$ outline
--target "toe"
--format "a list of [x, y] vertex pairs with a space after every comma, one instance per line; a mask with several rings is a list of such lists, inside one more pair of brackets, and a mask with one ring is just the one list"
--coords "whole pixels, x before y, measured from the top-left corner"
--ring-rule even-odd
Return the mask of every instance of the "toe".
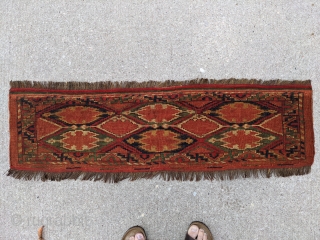
[[202, 229], [200, 229], [198, 234], [198, 238], [196, 239], [200, 240], [204, 240], [204, 230]]
[[196, 239], [196, 238], [198, 235], [199, 230], [198, 226], [194, 225], [191, 225], [188, 230], [188, 235], [194, 239]]
[[144, 234], [138, 233], [135, 235], [135, 240], [145, 240], [144, 236], [142, 235]]
[[207, 240], [208, 238], [207, 239], [207, 234], [205, 232], [204, 235], [203, 240]]

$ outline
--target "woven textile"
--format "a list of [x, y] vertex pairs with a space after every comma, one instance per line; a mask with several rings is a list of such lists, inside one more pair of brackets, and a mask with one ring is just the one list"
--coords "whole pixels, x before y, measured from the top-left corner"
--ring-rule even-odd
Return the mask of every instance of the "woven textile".
[[243, 177], [261, 174], [265, 176], [278, 175], [282, 176], [297, 175], [308, 173], [313, 162], [314, 148], [312, 117], [312, 94], [310, 81], [284, 81], [226, 80], [218, 81], [201, 79], [187, 82], [177, 82], [169, 81], [162, 83], [153, 82], [139, 83], [78, 83], [72, 82], [66, 83], [12, 82], [10, 93], [10, 131], [11, 137], [10, 158], [11, 168], [7, 174], [17, 178], [31, 179], [39, 177], [43, 180], [80, 179], [90, 179], [116, 182], [126, 178], [134, 179], [161, 176], [165, 179], [178, 179], [183, 180]]

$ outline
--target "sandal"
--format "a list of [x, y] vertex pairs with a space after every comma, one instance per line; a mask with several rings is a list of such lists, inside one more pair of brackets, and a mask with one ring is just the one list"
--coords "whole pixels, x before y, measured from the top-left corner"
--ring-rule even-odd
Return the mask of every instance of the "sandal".
[[144, 236], [145, 240], [147, 240], [147, 237], [145, 232], [143, 228], [139, 226], [135, 226], [130, 228], [129, 228], [124, 235], [123, 234], [122, 240], [129, 240], [130, 237], [134, 236], [138, 233], [140, 233]]
[[[199, 229], [203, 229], [204, 231], [207, 235], [207, 240], [214, 240], [213, 237], [212, 233], [211, 232], [207, 226], [203, 223], [198, 221], [195, 221], [191, 223], [188, 228], [186, 235], [185, 240], [195, 240], [195, 239], [188, 235], [188, 231], [192, 225], [196, 225]], [[196, 238], [197, 240], [197, 237]]]

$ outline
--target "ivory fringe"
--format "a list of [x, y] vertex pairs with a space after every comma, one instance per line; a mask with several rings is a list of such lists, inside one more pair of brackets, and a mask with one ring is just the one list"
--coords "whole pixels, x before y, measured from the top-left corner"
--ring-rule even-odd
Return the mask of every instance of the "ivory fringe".
[[299, 85], [310, 85], [312, 80], [270, 80], [242, 79], [237, 79], [233, 78], [220, 80], [199, 78], [199, 79], [188, 80], [180, 81], [169, 80], [163, 81], [154, 81], [152, 80], [143, 82], [131, 81], [121, 81], [115, 82], [111, 81], [93, 82], [76, 82], [72, 81], [68, 82], [38, 81], [10, 81], [11, 88], [29, 88], [42, 89], [77, 90], [96, 90], [103, 89], [126, 88], [142, 88], [163, 87], [180, 86], [196, 84], [248, 84], [271, 85], [290, 85], [294, 84]]
[[309, 174], [311, 171], [311, 166], [296, 168], [270, 169], [237, 170], [232, 170], [208, 172], [171, 172], [167, 171], [163, 172], [140, 172], [128, 173], [124, 172], [116, 173], [84, 172], [66, 172], [62, 173], [44, 172], [9, 170], [6, 176], [11, 176], [17, 179], [30, 180], [55, 181], [59, 181], [67, 179], [101, 181], [112, 183], [116, 183], [126, 179], [132, 181], [142, 179], [150, 179], [158, 177], [161, 179], [168, 181], [173, 180], [185, 181], [216, 180], [231, 180], [240, 178], [244, 178], [255, 177], [253, 178], [263, 177], [270, 178], [271, 176], [284, 177]]

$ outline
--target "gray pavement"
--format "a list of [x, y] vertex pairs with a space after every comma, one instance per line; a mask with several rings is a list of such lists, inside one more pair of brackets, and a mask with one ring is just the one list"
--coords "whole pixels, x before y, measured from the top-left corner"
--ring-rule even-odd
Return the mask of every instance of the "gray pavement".
[[[86, 240], [119, 239], [128, 228], [134, 225], [143, 225], [151, 240], [182, 240], [189, 223], [193, 220], [203, 220], [212, 230], [216, 240], [291, 239], [303, 240], [320, 239], [320, 178], [319, 149], [320, 37], [320, 4], [316, 1], [264, 1], [254, 0], [242, 1], [220, 0], [216, 1], [194, 0], [162, 1], [126, 0], [122, 1], [84, 0], [19, 0], [5, 0], [0, 2], [0, 108], [2, 114], [0, 120], [1, 137], [0, 142], [0, 240], [37, 239], [36, 229], [45, 223], [44, 236], [46, 240]], [[314, 120], [316, 147], [316, 155], [311, 174], [297, 177], [279, 178], [261, 178], [239, 179], [230, 181], [166, 182], [158, 179], [110, 184], [99, 182], [69, 180], [58, 182], [22, 181], [4, 175], [9, 168], [9, 140], [8, 93], [10, 80], [73, 81], [95, 81], [112, 80], [116, 81], [177, 80], [187, 80], [201, 77], [219, 79], [235, 77], [240, 78], [302, 80], [311, 79], [314, 91]]]

